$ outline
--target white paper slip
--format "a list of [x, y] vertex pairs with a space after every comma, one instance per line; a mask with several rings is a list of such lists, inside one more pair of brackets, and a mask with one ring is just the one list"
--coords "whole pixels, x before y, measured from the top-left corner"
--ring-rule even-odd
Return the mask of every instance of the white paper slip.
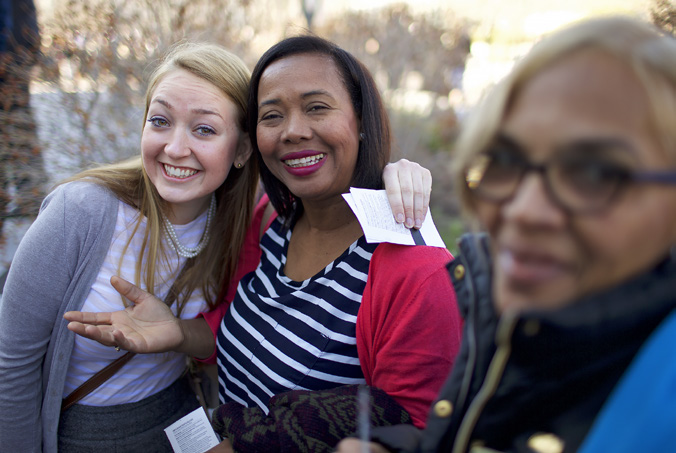
[[167, 436], [175, 453], [202, 453], [219, 444], [220, 442], [213, 429], [202, 407], [200, 407], [189, 414], [183, 417], [168, 427], [164, 429]]
[[342, 195], [355, 214], [362, 228], [367, 242], [372, 243], [386, 242], [407, 245], [424, 245], [440, 247], [446, 247], [434, 223], [430, 211], [426, 216], [420, 230], [409, 229], [395, 221], [385, 190], [375, 190], [355, 188], [350, 188], [350, 193]]

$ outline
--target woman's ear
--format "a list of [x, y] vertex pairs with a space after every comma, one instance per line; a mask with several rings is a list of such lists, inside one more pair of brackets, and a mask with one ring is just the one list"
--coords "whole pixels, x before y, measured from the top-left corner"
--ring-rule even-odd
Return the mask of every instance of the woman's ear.
[[242, 133], [238, 142], [234, 164], [235, 168], [240, 168], [248, 161], [251, 156], [253, 149], [248, 134]]

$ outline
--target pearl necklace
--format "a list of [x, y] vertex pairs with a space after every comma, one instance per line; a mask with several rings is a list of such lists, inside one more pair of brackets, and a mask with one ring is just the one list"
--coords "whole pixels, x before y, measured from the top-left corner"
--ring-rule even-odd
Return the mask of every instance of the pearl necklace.
[[216, 209], [216, 204], [215, 195], [212, 193], [209, 209], [208, 207], [205, 229], [201, 239], [196, 247], [187, 247], [180, 243], [174, 227], [164, 214], [162, 214], [164, 230], [169, 240], [168, 241], [171, 248], [180, 256], [186, 258], [192, 258], [198, 255], [205, 247], [209, 241], [210, 236], [209, 233], [210, 225]]

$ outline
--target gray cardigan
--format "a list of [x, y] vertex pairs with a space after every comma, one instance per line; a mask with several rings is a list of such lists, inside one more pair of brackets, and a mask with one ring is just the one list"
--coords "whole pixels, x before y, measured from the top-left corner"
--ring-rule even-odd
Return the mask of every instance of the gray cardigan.
[[57, 448], [57, 433], [64, 384], [75, 335], [67, 329], [67, 323], [62, 316], [64, 312], [81, 308], [108, 252], [115, 226], [119, 201], [108, 189], [92, 183], [79, 181], [60, 186], [47, 196], [42, 205], [40, 213], [21, 241], [12, 263], [0, 303], [0, 445], [3, 451], [26, 452], [55, 452]]

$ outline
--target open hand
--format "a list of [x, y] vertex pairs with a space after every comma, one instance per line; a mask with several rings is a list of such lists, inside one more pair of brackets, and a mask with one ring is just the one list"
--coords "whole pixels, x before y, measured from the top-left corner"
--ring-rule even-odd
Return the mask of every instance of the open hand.
[[94, 313], [75, 311], [66, 312], [63, 317], [69, 321], [68, 329], [82, 336], [96, 341], [107, 346], [118, 346], [123, 349], [138, 353], [153, 353], [174, 350], [180, 345], [184, 338], [184, 333], [179, 319], [175, 317], [168, 306], [162, 301], [127, 281], [114, 275], [111, 279], [112, 286], [134, 304], [120, 311]]

